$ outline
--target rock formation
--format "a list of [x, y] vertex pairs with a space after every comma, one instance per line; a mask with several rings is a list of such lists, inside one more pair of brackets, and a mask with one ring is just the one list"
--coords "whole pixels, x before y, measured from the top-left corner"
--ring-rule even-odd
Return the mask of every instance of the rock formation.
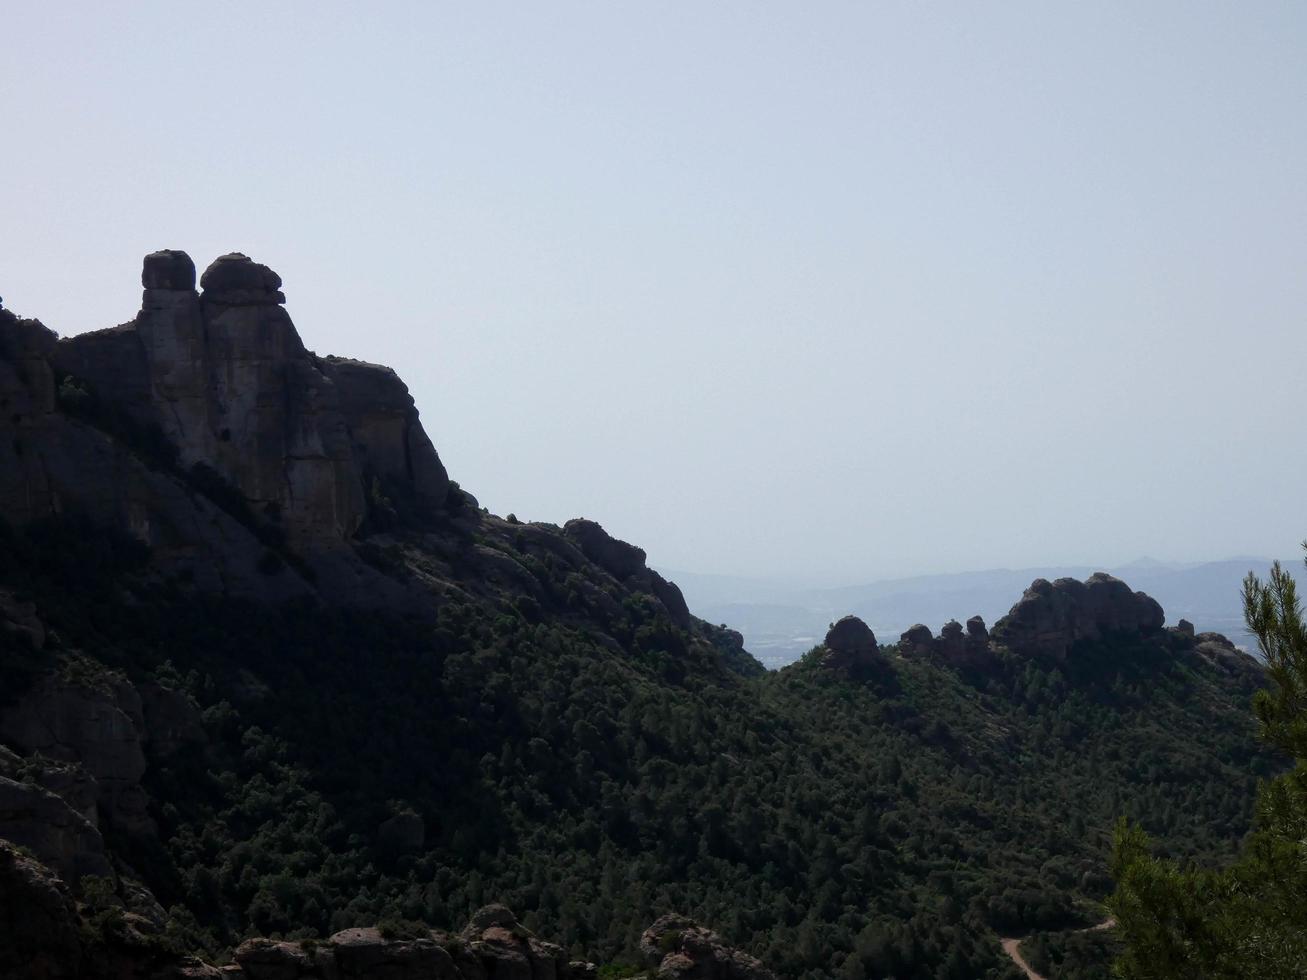
[[595, 521], [576, 517], [564, 525], [564, 534], [574, 542], [584, 556], [607, 571], [617, 580], [634, 584], [655, 595], [662, 604], [673, 621], [683, 628], [688, 628], [692, 619], [680, 588], [646, 565], [646, 554], [643, 549], [611, 536]]
[[775, 976], [754, 957], [726, 945], [716, 933], [681, 915], [669, 914], [659, 918], [642, 934], [639, 946], [649, 965], [656, 969], [659, 980], [775, 980]]
[[847, 615], [831, 626], [824, 640], [826, 651], [821, 661], [824, 666], [834, 670], [848, 672], [872, 665], [879, 657], [879, 646], [872, 630], [859, 617]]
[[560, 946], [539, 939], [519, 924], [510, 910], [497, 904], [480, 909], [457, 936], [438, 930], [427, 930], [402, 937], [387, 934], [383, 929], [370, 927], [344, 929], [321, 943], [301, 943], [258, 938], [245, 941], [235, 952], [236, 967], [222, 974], [228, 980], [438, 980], [585, 980], [596, 975], [594, 964], [569, 960]]
[[92, 683], [73, 682], [51, 672], [38, 680], [34, 687], [16, 704], [0, 710], [0, 739], [23, 753], [80, 766], [93, 785], [98, 814], [117, 830], [137, 834], [153, 829], [140, 781], [146, 769], [144, 721], [140, 696], [134, 687], [120, 676], [104, 672]]
[[0, 840], [0, 938], [0, 976], [36, 980], [61, 980], [78, 976], [81, 963], [80, 938], [76, 907], [65, 885], [51, 870]]
[[1007, 615], [994, 624], [993, 640], [1018, 653], [1064, 659], [1074, 644], [1082, 640], [1094, 640], [1110, 634], [1148, 635], [1161, 631], [1165, 616], [1159, 604], [1144, 593], [1131, 591], [1124, 582], [1102, 572], [1091, 575], [1085, 582], [1063, 577], [1051, 583], [1043, 579], [1036, 579]]
[[1205, 632], [1196, 635], [1194, 649], [1197, 654], [1230, 674], [1253, 673], [1261, 673], [1264, 669], [1260, 661], [1237, 648], [1234, 643], [1222, 634], [1214, 632]]
[[[285, 308], [280, 276], [239, 252], [217, 258], [196, 284], [195, 265], [183, 251], [163, 249], [144, 258], [141, 308], [132, 321], [62, 340], [39, 323], [0, 309], [0, 512], [15, 526], [70, 512], [128, 534], [148, 546], [151, 568], [198, 590], [270, 601], [305, 598], [433, 617], [433, 599], [457, 590], [470, 564], [487, 591], [542, 600], [540, 578], [521, 562], [522, 554], [547, 552], [580, 572], [579, 597], [588, 610], [620, 609], [611, 596], [625, 589], [650, 594], [680, 630], [697, 629], [680, 589], [647, 566], [644, 551], [610, 536], [594, 521], [574, 520], [565, 528], [504, 522], [480, 511], [471, 495], [451, 483], [403, 382], [387, 367], [345, 358], [317, 356], [305, 348]], [[18, 601], [0, 596], [0, 627], [44, 642]]]
[[965, 630], [957, 620], [951, 620], [942, 627], [938, 637], [933, 636], [928, 626], [916, 624], [900, 635], [899, 649], [902, 656], [928, 658], [943, 663], [960, 667], [972, 667], [982, 665], [990, 660], [989, 635], [981, 616], [973, 616], [967, 622]]
[[411, 487], [415, 495], [435, 507], [443, 503], [448, 484], [442, 464], [418, 422], [412, 399], [392, 371], [357, 362], [320, 360], [305, 349], [285, 309], [280, 276], [237, 252], [215, 259], [201, 278], [202, 293], [195, 292], [194, 267], [186, 253], [170, 250], [145, 257], [142, 310], [124, 326], [61, 340], [51, 354], [57, 372], [84, 381], [97, 398], [121, 409], [142, 426], [157, 427], [178, 450], [182, 466], [207, 465], [239, 491], [257, 513], [272, 514], [293, 544], [330, 544], [353, 535], [367, 516], [371, 477]]

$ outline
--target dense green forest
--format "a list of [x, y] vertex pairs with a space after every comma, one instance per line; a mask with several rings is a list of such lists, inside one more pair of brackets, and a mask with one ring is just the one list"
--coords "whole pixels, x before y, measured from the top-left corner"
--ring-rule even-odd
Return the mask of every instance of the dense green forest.
[[[819, 650], [784, 671], [765, 673], [714, 630], [678, 628], [648, 596], [615, 588], [603, 638], [576, 611], [578, 584], [547, 564], [522, 557], [545, 602], [466, 594], [441, 601], [435, 622], [305, 605], [274, 606], [205, 596], [153, 572], [140, 545], [86, 524], [64, 520], [2, 530], [0, 586], [36, 601], [57, 640], [38, 654], [4, 631], [2, 699], [15, 700], [40, 672], [56, 669], [89, 683], [106, 670], [186, 690], [202, 711], [207, 740], [149, 768], [145, 778], [158, 835], [110, 840], [121, 869], [140, 876], [168, 910], [170, 939], [219, 959], [245, 935], [311, 937], [374, 921], [452, 923], [492, 899], [516, 909], [523, 923], [624, 975], [641, 928], [672, 909], [709, 923], [785, 977], [1014, 977], [997, 937], [1028, 934], [1031, 959], [1070, 976], [1104, 976], [1110, 936], [1069, 932], [1101, 921], [1113, 822], [1122, 814], [1143, 825], [1166, 855], [1209, 864], [1229, 858], [1249, 825], [1256, 781], [1283, 764], [1255, 741], [1248, 704], [1258, 682], [1190, 655], [1174, 633], [1083, 643], [1062, 663], [1003, 652], [983, 668], [960, 670], [884, 648], [876, 667], [849, 675], [823, 666]], [[378, 829], [397, 814], [422, 823], [421, 844], [399, 843]]]

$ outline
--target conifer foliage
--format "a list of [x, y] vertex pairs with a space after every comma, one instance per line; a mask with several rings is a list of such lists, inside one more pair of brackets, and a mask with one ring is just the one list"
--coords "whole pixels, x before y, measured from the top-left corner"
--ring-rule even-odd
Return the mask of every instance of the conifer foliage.
[[1307, 808], [1307, 633], [1294, 579], [1276, 563], [1265, 582], [1250, 574], [1244, 585], [1245, 616], [1266, 660], [1269, 689], [1258, 691], [1252, 701], [1261, 739], [1292, 757], [1295, 768], [1260, 785], [1254, 827], [1237, 862], [1220, 870], [1186, 867], [1151, 856], [1148, 836], [1123, 817], [1116, 830], [1112, 869], [1117, 886], [1108, 904], [1117, 918], [1126, 947], [1116, 966], [1124, 978], [1257, 977], [1307, 977]]

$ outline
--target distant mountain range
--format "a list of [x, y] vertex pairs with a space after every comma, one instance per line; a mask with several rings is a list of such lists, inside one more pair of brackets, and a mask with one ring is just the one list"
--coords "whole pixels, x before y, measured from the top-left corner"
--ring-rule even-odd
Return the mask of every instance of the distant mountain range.
[[[816, 589], [772, 580], [666, 571], [681, 587], [691, 608], [709, 622], [725, 623], [744, 634], [747, 648], [767, 666], [774, 669], [793, 661], [820, 641], [831, 622], [849, 613], [866, 620], [882, 642], [892, 641], [917, 622], [936, 630], [951, 618], [961, 621], [979, 613], [991, 626], [1035, 578], [1055, 579], [1066, 576], [1083, 579], [1096, 570], [1108, 571], [1153, 597], [1162, 605], [1170, 625], [1185, 617], [1200, 631], [1219, 631], [1250, 652], [1257, 652], [1244, 627], [1241, 603], [1241, 582], [1250, 570], [1264, 576], [1273, 562], [1266, 557], [1242, 557], [1202, 563], [1173, 563], [1144, 558], [1120, 566], [1104, 568], [1079, 565], [984, 570], [880, 580], [864, 584]], [[1287, 567], [1297, 567], [1297, 561], [1281, 561]]]

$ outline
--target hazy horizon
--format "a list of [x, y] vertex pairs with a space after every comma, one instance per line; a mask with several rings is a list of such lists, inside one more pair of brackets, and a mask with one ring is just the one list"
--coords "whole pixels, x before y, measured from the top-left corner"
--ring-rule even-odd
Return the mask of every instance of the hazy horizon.
[[1307, 359], [1307, 128], [1307, 6], [1270, 2], [1229, 7], [1171, 3], [922, 8], [855, 4], [459, 7], [408, 3], [377, 8], [73, 4], [8, 10], [9, 50], [0, 71], [6, 178], [0, 188], [0, 291], [6, 307], [68, 335], [127, 321], [139, 306], [139, 258], [155, 248], [185, 248], [202, 268], [220, 253], [243, 251], [282, 274], [290, 313], [310, 349], [390, 364], [407, 381], [449, 473], [494, 512], [556, 523], [583, 514], [648, 551], [651, 565], [706, 574], [815, 577], [835, 583], [978, 569], [1298, 555], [1303, 536], [1300, 367]]

